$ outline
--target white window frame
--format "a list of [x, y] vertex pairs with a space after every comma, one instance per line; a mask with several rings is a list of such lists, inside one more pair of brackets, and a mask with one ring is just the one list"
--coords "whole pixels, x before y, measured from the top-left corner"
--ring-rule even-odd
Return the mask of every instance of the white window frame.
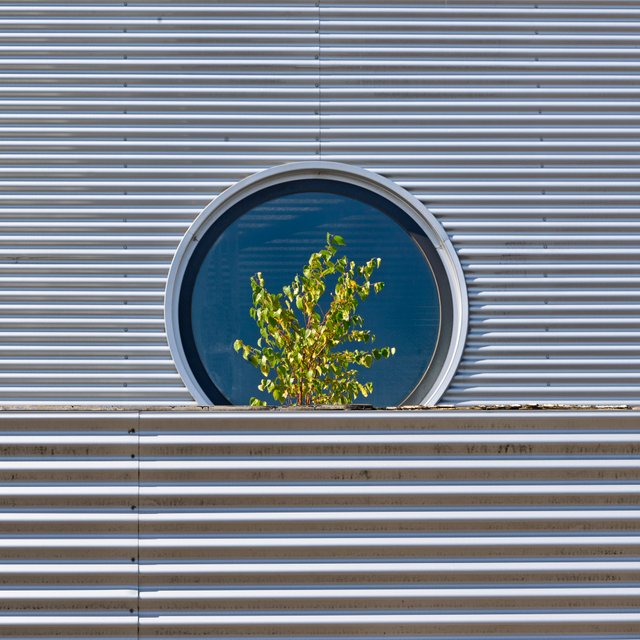
[[432, 213], [414, 196], [394, 182], [371, 171], [345, 164], [320, 161], [311, 161], [285, 164], [259, 172], [240, 181], [220, 194], [205, 207], [186, 232], [176, 251], [169, 271], [165, 294], [165, 322], [170, 351], [177, 369], [184, 383], [199, 405], [212, 405], [193, 374], [181, 342], [178, 314], [178, 305], [181, 285], [188, 263], [199, 240], [213, 223], [227, 212], [231, 207], [251, 194], [271, 186], [294, 180], [321, 178], [344, 182], [362, 187], [382, 196], [400, 208], [419, 225], [438, 253], [445, 271], [451, 294], [452, 305], [450, 319], [452, 332], [448, 351], [434, 382], [419, 403], [428, 406], [435, 405], [445, 392], [454, 376], [462, 356], [468, 328], [468, 300], [464, 274], [455, 250], [445, 230]]

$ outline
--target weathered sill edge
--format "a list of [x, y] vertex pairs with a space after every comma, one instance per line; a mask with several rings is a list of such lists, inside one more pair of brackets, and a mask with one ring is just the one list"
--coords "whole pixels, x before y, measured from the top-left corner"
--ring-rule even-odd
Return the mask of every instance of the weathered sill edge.
[[236, 405], [232, 406], [219, 405], [213, 406], [183, 405], [158, 405], [138, 403], [129, 405], [116, 405], [102, 404], [88, 405], [40, 404], [0, 405], [0, 412], [57, 412], [74, 411], [91, 412], [95, 411], [106, 412], [158, 412], [225, 413], [245, 412], [266, 413], [280, 412], [287, 413], [332, 412], [357, 412], [364, 411], [387, 412], [458, 412], [533, 411], [640, 411], [640, 405], [622, 404], [565, 404], [543, 403], [514, 403], [461, 406], [448, 405], [428, 406], [417, 405], [393, 407], [376, 407], [369, 405], [337, 406], [333, 405], [286, 407], [275, 406], [257, 407]]

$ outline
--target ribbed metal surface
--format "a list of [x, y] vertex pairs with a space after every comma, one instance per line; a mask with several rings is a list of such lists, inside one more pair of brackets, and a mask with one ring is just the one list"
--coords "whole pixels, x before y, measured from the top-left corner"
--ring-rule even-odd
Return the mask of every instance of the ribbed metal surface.
[[0, 637], [92, 637], [133, 638], [137, 637], [138, 607], [138, 439], [137, 435], [138, 417], [135, 413], [2, 413], [0, 417]]
[[140, 636], [322, 637], [589, 638], [636, 638], [640, 622], [640, 509], [640, 431], [635, 413], [384, 413], [218, 414], [142, 413], [140, 443]]
[[413, 1], [397, 3], [338, 1], [321, 2], [321, 61], [322, 159], [360, 164], [391, 178], [417, 195], [439, 217], [452, 238], [468, 280], [471, 328], [462, 365], [443, 401], [458, 404], [526, 401], [567, 402], [637, 402], [639, 377], [638, 260], [638, 92], [640, 4], [636, 2], [435, 2]]
[[298, 637], [369, 637], [568, 639], [636, 638], [640, 622], [640, 434], [637, 412], [467, 412], [215, 412], [158, 410], [135, 412], [0, 412], [0, 637]]
[[443, 402], [462, 404], [523, 401], [636, 403], [640, 386], [639, 314], [638, 95], [640, 4], [630, 0], [609, 2], [369, 0], [179, 2], [70, 0], [64, 4], [0, 1], [0, 403], [183, 403], [191, 401], [171, 360], [164, 331], [162, 301], [167, 269], [180, 238], [200, 209], [221, 190], [255, 171], [289, 161], [323, 159], [362, 165], [399, 182], [431, 208], [448, 230], [467, 274], [470, 297], [470, 335], [462, 366]]
[[164, 329], [163, 298], [166, 276], [175, 248], [191, 221], [215, 194], [255, 171], [292, 160], [315, 158], [318, 147], [318, 10], [312, 2], [283, 1], [272, 7], [270, 2], [129, 2], [72, 0], [66, 3], [0, 2], [0, 338], [0, 402], [22, 404], [184, 404], [192, 401], [172, 363]]

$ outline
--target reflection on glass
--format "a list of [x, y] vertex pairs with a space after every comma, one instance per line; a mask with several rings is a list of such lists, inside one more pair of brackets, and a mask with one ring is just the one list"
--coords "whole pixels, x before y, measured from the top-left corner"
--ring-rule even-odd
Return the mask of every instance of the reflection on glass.
[[214, 243], [205, 258], [195, 281], [192, 302], [192, 327], [197, 350], [209, 376], [232, 404], [247, 404], [251, 395], [271, 399], [257, 391], [260, 373], [234, 352], [232, 345], [236, 337], [254, 345], [258, 337], [257, 329], [248, 312], [251, 305], [250, 277], [259, 270], [263, 272], [269, 291], [276, 292], [302, 270], [310, 254], [324, 246], [327, 232], [343, 236], [347, 244], [344, 251], [349, 258], [360, 264], [373, 257], [383, 258], [375, 279], [385, 282], [384, 290], [361, 304], [360, 311], [365, 320], [365, 327], [374, 333], [377, 346], [396, 346], [397, 352], [393, 358], [375, 363], [360, 375], [361, 381], [374, 381], [374, 394], [364, 402], [380, 406], [398, 405], [413, 390], [427, 369], [437, 342], [440, 324], [440, 304], [433, 274], [421, 250], [404, 229], [378, 208], [347, 196], [321, 192], [306, 192], [280, 196], [254, 207], [230, 225]]

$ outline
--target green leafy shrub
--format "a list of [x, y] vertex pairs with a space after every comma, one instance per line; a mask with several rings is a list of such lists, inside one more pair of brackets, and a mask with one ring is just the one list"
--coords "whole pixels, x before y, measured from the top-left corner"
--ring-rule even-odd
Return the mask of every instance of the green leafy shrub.
[[[376, 294], [382, 290], [384, 283], [371, 281], [372, 273], [380, 266], [381, 258], [374, 258], [359, 266], [345, 256], [337, 257], [337, 247], [346, 245], [342, 237], [327, 234], [326, 247], [311, 256], [301, 275], [296, 275], [291, 284], [283, 288], [281, 293], [270, 293], [266, 288], [262, 273], [255, 274], [251, 279], [253, 305], [250, 314], [257, 324], [260, 335], [256, 347], [248, 345], [239, 339], [234, 342], [234, 349], [261, 372], [262, 379], [257, 389], [270, 393], [276, 402], [292, 405], [345, 404], [353, 402], [360, 393], [366, 398], [374, 388], [371, 382], [362, 383], [357, 380], [358, 367], [370, 367], [374, 361], [390, 357], [396, 352], [394, 347], [372, 348], [368, 350], [346, 348], [353, 343], [372, 343], [376, 337], [363, 328], [363, 319], [357, 312], [359, 303], [367, 299], [372, 290]], [[331, 276], [337, 277], [334, 289], [325, 299], [326, 279]], [[256, 398], [251, 398], [251, 405], [267, 404]], [[321, 303], [328, 307], [322, 310]]]

